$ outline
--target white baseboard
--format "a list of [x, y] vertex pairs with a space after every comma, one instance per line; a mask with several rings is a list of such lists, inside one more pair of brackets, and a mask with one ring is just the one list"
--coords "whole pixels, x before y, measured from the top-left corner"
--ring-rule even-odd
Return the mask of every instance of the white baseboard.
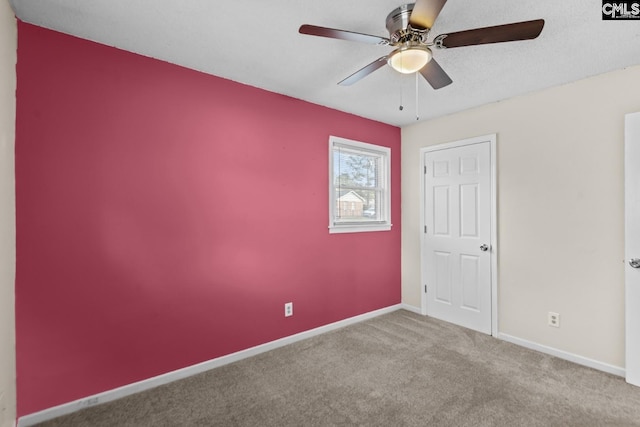
[[414, 305], [404, 304], [405, 303], [401, 304], [400, 308], [417, 314], [423, 315], [421, 308], [413, 306]]
[[503, 333], [499, 333], [498, 338], [505, 341], [530, 349], [554, 356], [574, 363], [622, 377], [625, 377], [625, 368], [619, 367], [591, 359], [568, 352], [519, 338]]
[[18, 427], [27, 427], [89, 407], [119, 399], [130, 395], [195, 375], [225, 365], [235, 362], [281, 347], [347, 326], [404, 308], [401, 304], [397, 304], [313, 329], [234, 353], [187, 367], [138, 382], [100, 393], [21, 417], [18, 420]]

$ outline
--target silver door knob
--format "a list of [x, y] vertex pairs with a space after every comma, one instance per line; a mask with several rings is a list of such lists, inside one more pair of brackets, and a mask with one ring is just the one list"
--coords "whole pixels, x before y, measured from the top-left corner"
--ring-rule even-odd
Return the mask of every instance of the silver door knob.
[[640, 259], [636, 258], [634, 258], [629, 260], [629, 265], [634, 268], [640, 268]]
[[[480, 250], [484, 252], [488, 251], [489, 247], [487, 244], [483, 244], [480, 246]], [[639, 262], [640, 263], [640, 260], [638, 260]], [[640, 264], [639, 265], [640, 268]], [[638, 268], [637, 266], [636, 268]]]

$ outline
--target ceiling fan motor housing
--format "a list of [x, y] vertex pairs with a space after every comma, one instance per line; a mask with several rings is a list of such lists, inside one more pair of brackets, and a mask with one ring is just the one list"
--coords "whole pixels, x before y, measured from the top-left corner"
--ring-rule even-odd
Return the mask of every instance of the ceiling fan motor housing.
[[409, 24], [409, 19], [413, 10], [414, 4], [413, 3], [403, 5], [393, 10], [386, 18], [386, 27], [389, 32], [391, 44], [392, 45], [396, 46], [404, 44], [423, 44], [427, 42], [427, 36], [430, 29], [415, 29]]

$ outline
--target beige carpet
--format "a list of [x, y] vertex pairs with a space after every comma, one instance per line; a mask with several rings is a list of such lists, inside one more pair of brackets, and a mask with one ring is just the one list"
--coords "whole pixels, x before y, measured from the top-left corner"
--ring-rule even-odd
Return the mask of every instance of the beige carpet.
[[640, 389], [626, 384], [623, 379], [529, 350], [453, 325], [402, 310], [316, 337], [180, 381], [116, 401], [91, 408], [41, 424], [46, 426], [418, 426], [640, 426]]

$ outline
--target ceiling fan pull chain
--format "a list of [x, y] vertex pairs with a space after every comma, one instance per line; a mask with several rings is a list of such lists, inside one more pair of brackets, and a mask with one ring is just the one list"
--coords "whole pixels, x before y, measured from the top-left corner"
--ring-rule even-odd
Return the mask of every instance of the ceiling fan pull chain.
[[402, 79], [400, 79], [400, 101], [399, 110], [402, 111], [403, 111], [404, 107], [403, 106], [403, 92], [404, 80]]

